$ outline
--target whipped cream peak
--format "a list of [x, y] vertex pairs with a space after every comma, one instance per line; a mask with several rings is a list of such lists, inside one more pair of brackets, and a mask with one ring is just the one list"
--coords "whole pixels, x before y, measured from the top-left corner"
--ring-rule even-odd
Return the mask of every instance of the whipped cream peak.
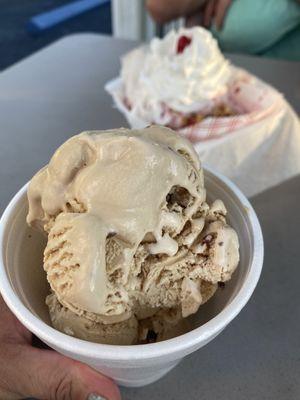
[[162, 110], [163, 106], [175, 111], [186, 114], [197, 112], [209, 112], [218, 101], [226, 96], [232, 72], [231, 66], [219, 50], [218, 45], [210, 32], [200, 27], [195, 27], [191, 29], [182, 28], [177, 31], [171, 31], [162, 39], [154, 38], [148, 47], [139, 48], [123, 57], [121, 74], [125, 90], [125, 95], [131, 106], [132, 112], [146, 121], [160, 123], [165, 123]]

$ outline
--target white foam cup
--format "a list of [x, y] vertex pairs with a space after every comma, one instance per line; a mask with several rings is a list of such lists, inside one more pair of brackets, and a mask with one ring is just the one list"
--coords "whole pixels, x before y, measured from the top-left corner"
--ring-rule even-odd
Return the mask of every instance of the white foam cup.
[[115, 380], [118, 384], [126, 386], [143, 386], [159, 379], [174, 367], [185, 356], [201, 348], [217, 336], [237, 315], [248, 301], [254, 290], [261, 272], [263, 261], [263, 241], [261, 229], [256, 215], [250, 203], [234, 184], [224, 177], [215, 173], [209, 169], [205, 169], [205, 183], [209, 201], [219, 198], [223, 200], [228, 211], [228, 221], [238, 233], [240, 244], [240, 263], [231, 280], [226, 284], [224, 289], [219, 289], [214, 297], [191, 318], [193, 329], [187, 333], [172, 339], [157, 343], [127, 346], [106, 345], [93, 343], [72, 337], [55, 330], [51, 325], [45, 300], [49, 288], [42, 265], [43, 250], [45, 245], [45, 236], [26, 225], [26, 216], [28, 207], [26, 194], [27, 184], [15, 195], [5, 210], [0, 222], [0, 291], [6, 303], [19, 320], [33, 333], [53, 349], [67, 356], [85, 363]]

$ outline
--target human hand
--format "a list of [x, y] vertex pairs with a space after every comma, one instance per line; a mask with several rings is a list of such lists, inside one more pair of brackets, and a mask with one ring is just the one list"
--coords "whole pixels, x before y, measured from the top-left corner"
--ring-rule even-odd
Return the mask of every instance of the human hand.
[[120, 394], [116, 385], [108, 378], [104, 376], [85, 365], [61, 355], [54, 351], [50, 350], [44, 350], [32, 347], [32, 334], [24, 327], [20, 323], [10, 311], [0, 295], [0, 400], [14, 400], [21, 399], [25, 397], [33, 397], [38, 399], [57, 400], [120, 400]]
[[213, 19], [218, 30], [221, 30], [226, 14], [232, 2], [232, 0], [208, 0], [208, 1], [205, 5], [203, 11], [203, 24], [207, 29], [211, 26]]

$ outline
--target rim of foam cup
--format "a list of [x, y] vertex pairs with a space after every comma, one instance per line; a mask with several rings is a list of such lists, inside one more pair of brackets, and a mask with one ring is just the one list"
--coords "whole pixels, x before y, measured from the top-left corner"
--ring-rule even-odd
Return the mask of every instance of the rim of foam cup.
[[1, 248], [0, 259], [0, 291], [6, 303], [10, 309], [24, 326], [37, 336], [49, 344], [57, 345], [70, 353], [75, 353], [80, 356], [117, 361], [154, 359], [169, 355], [179, 354], [185, 355], [197, 348], [199, 343], [205, 343], [228, 325], [248, 302], [256, 286], [260, 276], [263, 263], [264, 249], [262, 231], [256, 213], [248, 200], [240, 190], [229, 179], [205, 166], [204, 169], [219, 180], [234, 194], [247, 210], [247, 214], [253, 233], [253, 248], [251, 264], [246, 277], [240, 289], [233, 299], [224, 308], [219, 314], [204, 324], [183, 335], [157, 343], [137, 345], [111, 345], [94, 343], [72, 337], [58, 331], [41, 320], [25, 307], [14, 291], [12, 287], [4, 265], [4, 234], [8, 221], [27, 189], [28, 183], [19, 190], [7, 206], [0, 220], [0, 244]]

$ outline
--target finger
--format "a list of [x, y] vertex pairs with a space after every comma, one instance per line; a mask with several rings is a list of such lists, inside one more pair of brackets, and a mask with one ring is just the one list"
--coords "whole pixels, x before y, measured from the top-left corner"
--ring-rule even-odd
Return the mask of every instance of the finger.
[[0, 335], [0, 343], [9, 342], [20, 343], [18, 344], [27, 343], [31, 343], [31, 334], [18, 320], [9, 309], [5, 303], [2, 297], [0, 295], [0, 314], [1, 318]]
[[226, 14], [228, 9], [231, 4], [232, 0], [218, 0], [215, 7], [215, 24], [218, 30], [221, 30], [222, 28], [225, 17]]
[[86, 400], [95, 399], [120, 400], [120, 394], [118, 389], [113, 381], [92, 369], [86, 365], [70, 359], [50, 350], [41, 350], [33, 348], [27, 345], [17, 345], [8, 350], [7, 349], [3, 352], [1, 347], [0, 355], [2, 362], [9, 368], [0, 369], [0, 375], [9, 387], [4, 388], [9, 392], [17, 394], [24, 397], [32, 397], [41, 399], [58, 400]]
[[209, 28], [211, 24], [214, 13], [215, 4], [215, 0], [209, 0], [206, 6], [205, 6], [203, 18], [203, 25], [207, 28]]

